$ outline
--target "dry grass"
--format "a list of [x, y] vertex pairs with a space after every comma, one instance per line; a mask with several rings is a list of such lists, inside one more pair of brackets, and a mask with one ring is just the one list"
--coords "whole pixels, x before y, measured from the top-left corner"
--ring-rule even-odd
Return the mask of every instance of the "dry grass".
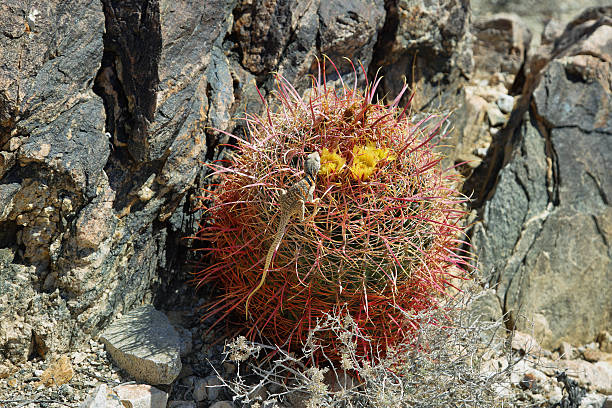
[[[252, 343], [241, 337], [227, 344], [227, 358], [238, 365], [237, 376], [226, 384], [244, 406], [259, 407], [409, 407], [502, 407], [514, 406], [510, 389], [509, 374], [520, 357], [513, 355], [501, 321], [495, 322], [482, 321], [469, 306], [476, 296], [475, 291], [464, 291], [447, 302], [444, 307], [405, 316], [421, 323], [416, 337], [407, 337], [405, 341], [381, 354], [374, 343], [361, 333], [355, 321], [341, 308], [321, 319], [311, 331], [299, 354], [288, 353], [281, 348]], [[341, 357], [340, 365], [327, 358], [330, 346], [326, 341], [330, 336], [339, 339], [337, 352]], [[504, 356], [511, 364], [492, 370], [492, 364], [486, 362]], [[367, 350], [357, 351], [364, 343], [370, 346]]]

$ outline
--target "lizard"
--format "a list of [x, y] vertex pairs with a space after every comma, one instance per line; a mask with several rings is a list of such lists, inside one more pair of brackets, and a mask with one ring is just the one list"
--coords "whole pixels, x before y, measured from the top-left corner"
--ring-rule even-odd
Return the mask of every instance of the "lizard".
[[285, 229], [293, 215], [300, 215], [300, 222], [304, 222], [305, 204], [308, 201], [312, 202], [315, 188], [316, 177], [320, 168], [320, 157], [318, 152], [313, 152], [307, 156], [304, 166], [304, 177], [291, 186], [288, 191], [282, 190], [279, 200], [279, 210], [280, 220], [273, 241], [268, 250], [261, 278], [259, 284], [251, 291], [246, 300], [246, 316], [248, 319], [248, 306], [251, 298], [261, 287], [265, 281], [271, 262], [273, 255], [277, 250], [285, 233]]

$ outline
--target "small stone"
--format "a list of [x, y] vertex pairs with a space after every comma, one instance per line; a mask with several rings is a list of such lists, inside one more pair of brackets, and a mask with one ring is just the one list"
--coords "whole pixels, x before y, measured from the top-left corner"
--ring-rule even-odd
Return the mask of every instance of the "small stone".
[[86, 360], [87, 356], [88, 355], [82, 352], [76, 352], [72, 354], [72, 358], [73, 364], [78, 365], [84, 361]]
[[234, 406], [232, 402], [230, 401], [218, 401], [211, 405], [209, 408], [234, 408]]
[[220, 379], [216, 375], [212, 375], [205, 378], [207, 386], [208, 386], [207, 391], [209, 401], [213, 401], [217, 399], [220, 391], [223, 385]]
[[71, 364], [70, 360], [67, 355], [62, 355], [51, 364], [40, 376], [40, 384], [47, 386], [59, 386], [68, 383], [74, 375], [74, 371]]
[[167, 393], [152, 386], [145, 384], [127, 384], [114, 387], [113, 390], [118, 396], [124, 406], [130, 406], [133, 408], [165, 408], [167, 403], [168, 397]]
[[532, 389], [533, 389], [536, 383], [536, 379], [534, 375], [531, 373], [526, 373], [523, 377], [519, 383], [519, 384], [523, 390]]
[[206, 400], [208, 398], [207, 385], [207, 380], [203, 378], [197, 378], [194, 382], [193, 395], [194, 399], [198, 402]]
[[80, 406], [80, 408], [99, 408], [108, 407], [107, 403], [108, 388], [106, 384], [101, 384], [95, 388], [92, 392], [90, 392], [87, 398]]
[[167, 406], [167, 408], [197, 408], [197, 406], [195, 402], [191, 401], [184, 401], [176, 400], [174, 401], [170, 401]]
[[561, 353], [561, 358], [568, 360], [575, 358], [576, 354], [576, 350], [572, 345], [567, 342], [563, 341], [560, 346], [559, 349], [560, 355]]
[[180, 381], [181, 384], [187, 387], [192, 387], [196, 380], [200, 378], [196, 376], [187, 376], [183, 378]]
[[540, 346], [533, 336], [519, 331], [515, 331], [512, 337], [511, 347], [514, 350], [520, 351], [525, 354], [533, 355], [537, 356], [541, 354], [542, 350]]
[[506, 113], [506, 114], [511, 112], [514, 106], [514, 97], [510, 95], [504, 94], [502, 94], [497, 98], [496, 103], [502, 113]]
[[609, 332], [605, 331], [602, 331], [597, 337], [597, 342], [599, 343], [599, 347], [601, 351], [609, 353], [612, 353], [612, 336]]
[[506, 123], [506, 118], [497, 106], [491, 104], [487, 109], [487, 116], [491, 127], [497, 127], [501, 126]]
[[607, 353], [599, 350], [590, 349], [586, 349], [583, 353], [584, 359], [590, 362], [607, 361], [612, 363], [612, 355], [611, 353]]
[[236, 371], [236, 366], [234, 363], [227, 361], [223, 363], [223, 367], [224, 371], [227, 375], [233, 375]]

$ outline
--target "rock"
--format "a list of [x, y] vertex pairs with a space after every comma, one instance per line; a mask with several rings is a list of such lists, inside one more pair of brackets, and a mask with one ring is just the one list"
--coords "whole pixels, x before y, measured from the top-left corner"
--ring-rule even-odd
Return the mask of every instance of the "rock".
[[514, 106], [514, 97], [510, 95], [504, 94], [502, 94], [497, 98], [496, 103], [502, 113], [506, 114], [511, 112]]
[[470, 29], [475, 38], [474, 43], [474, 63], [481, 76], [497, 73], [505, 73], [510, 74], [510, 85], [517, 74], [525, 58], [531, 39], [531, 32], [520, 18], [514, 14], [501, 13], [488, 17], [478, 17]]
[[211, 408], [234, 408], [234, 404], [230, 401], [218, 401], [216, 402], [209, 407]]
[[195, 402], [191, 401], [182, 401], [176, 400], [174, 401], [170, 401], [167, 406], [167, 408], [197, 408], [197, 406]]
[[605, 406], [606, 396], [595, 393], [587, 393], [582, 400], [580, 404], [580, 408], [604, 408]]
[[453, 154], [449, 153], [449, 158], [451, 163], [462, 162], [468, 162], [471, 167], [476, 168], [481, 163], [481, 159], [473, 154], [474, 148], [479, 149], [487, 149], [491, 142], [491, 136], [488, 130], [489, 126], [486, 122], [486, 112], [488, 105], [487, 101], [480, 93], [480, 88], [473, 86], [464, 86], [465, 100], [460, 106], [454, 121], [457, 128], [457, 135]]
[[[460, 90], [464, 84], [464, 78], [472, 73], [473, 63], [469, 22], [471, 16], [467, 2], [459, 0], [440, 2], [426, 2], [411, 0], [401, 0], [396, 2], [390, 2], [387, 8], [386, 25], [383, 29], [384, 36], [378, 41], [373, 61], [373, 67], [381, 67], [380, 74], [383, 78], [380, 87], [383, 94], [394, 96], [398, 94], [405, 81], [411, 85], [412, 89], [419, 89], [412, 100], [411, 106], [418, 110], [426, 105], [449, 106], [462, 106], [463, 96]], [[402, 99], [402, 105], [408, 101], [409, 95]]]
[[181, 371], [180, 348], [178, 335], [164, 314], [154, 309], [153, 305], [146, 305], [130, 312], [109, 326], [100, 337], [116, 364], [136, 379], [152, 384], [171, 384]]
[[[600, 331], [610, 329], [612, 310], [612, 285], [606, 284], [612, 280], [612, 207], [608, 198], [612, 193], [612, 181], [607, 175], [612, 167], [612, 147], [609, 136], [612, 131], [612, 94], [609, 89], [611, 67], [605, 55], [611, 55], [610, 43], [601, 43], [601, 36], [610, 26], [609, 20], [601, 19], [586, 24], [591, 28], [580, 36], [568, 29], [558, 44], [565, 44], [556, 52], [558, 56], [545, 67], [531, 89], [526, 87], [524, 99], [517, 107], [511, 124], [498, 135], [487, 161], [493, 166], [504, 165], [496, 171], [491, 167], [483, 166], [473, 179], [478, 180], [479, 174], [489, 174], [478, 184], [486, 188], [477, 196], [486, 198], [481, 209], [482, 220], [475, 225], [472, 241], [484, 274], [502, 302], [503, 309], [515, 323], [518, 330], [527, 331], [533, 325], [535, 334], [544, 348], [555, 349], [564, 341], [575, 344], [591, 341]], [[580, 54], [580, 49], [594, 50], [587, 55]], [[580, 39], [574, 43], [563, 40], [576, 37]]]
[[501, 126], [506, 123], [506, 118], [502, 113], [499, 108], [495, 105], [490, 105], [487, 109], [487, 115], [490, 126], [494, 127], [498, 127]]
[[198, 402], [203, 401], [208, 399], [207, 386], [207, 380], [203, 378], [197, 378], [193, 383], [193, 395], [194, 399]]
[[[341, 58], [346, 57], [355, 61], [362, 60], [365, 66], [369, 65], [378, 33], [382, 27], [385, 15], [383, 0], [366, 1], [362, 0], [341, 1], [343, 0], [319, 1], [292, 0], [283, 2], [275, 0], [265, 3], [242, 0], [234, 11], [236, 20], [233, 31], [241, 51], [242, 65], [253, 74], [266, 73], [278, 67], [279, 72], [291, 81], [303, 79], [313, 66], [314, 56], [324, 53], [332, 57], [342, 74], [351, 73], [351, 66]], [[305, 80], [301, 85], [309, 85]]]
[[542, 350], [536, 339], [532, 336], [526, 333], [515, 331], [512, 335], [511, 347], [514, 350], [520, 351], [521, 353], [536, 356], [540, 355], [542, 352]]
[[207, 397], [209, 401], [215, 401], [218, 397], [220, 392], [224, 385], [217, 375], [212, 375], [205, 378], [206, 383], [207, 387]]
[[612, 408], [612, 397], [610, 397], [608, 396], [604, 402], [602, 406], [602, 408]]
[[583, 353], [584, 359], [590, 362], [605, 361], [612, 363], [612, 353], [608, 353], [597, 350], [588, 349], [583, 351]]
[[41, 355], [65, 353], [100, 332], [117, 314], [151, 301], [154, 294], [163, 299], [170, 282], [185, 281], [175, 275], [188, 272], [183, 266], [186, 249], [178, 238], [195, 234], [198, 217], [193, 215], [189, 194], [204, 182], [206, 154], [212, 161], [220, 136], [208, 128], [227, 130], [233, 125], [234, 83], [230, 61], [222, 49], [224, 36], [231, 29], [234, 0], [218, 0], [181, 6], [146, 0], [142, 2], [86, 1], [67, 9], [63, 1], [36, 1], [25, 4], [13, 1], [0, 5], [0, 30], [8, 35], [0, 36], [0, 248], [8, 248], [14, 261], [0, 269], [0, 282], [10, 282], [10, 288], [0, 287], [0, 296], [8, 294], [16, 301], [0, 302], [0, 357], [21, 365], [33, 351]]
[[612, 336], [609, 332], [605, 331], [602, 331], [602, 332], [598, 334], [597, 339], [599, 346], [601, 350], [608, 353], [612, 353]]
[[87, 398], [80, 406], [80, 408], [117, 408], [122, 407], [118, 400], [114, 402], [116, 403], [111, 405], [111, 400], [106, 400], [109, 393], [108, 388], [106, 384], [101, 384], [90, 392]]
[[565, 342], [561, 342], [561, 344], [559, 348], [560, 349], [561, 357], [562, 358], [566, 360], [570, 360], [576, 358], [577, 356], [577, 350], [570, 344], [564, 341]]
[[69, 357], [66, 355], [62, 355], [57, 359], [41, 374], [40, 383], [48, 387], [53, 386], [60, 386], [68, 383], [72, 379], [74, 372]]
[[132, 408], [166, 408], [168, 397], [167, 393], [149, 385], [145, 384], [126, 384], [114, 387], [113, 390], [119, 398], [123, 406], [128, 406]]

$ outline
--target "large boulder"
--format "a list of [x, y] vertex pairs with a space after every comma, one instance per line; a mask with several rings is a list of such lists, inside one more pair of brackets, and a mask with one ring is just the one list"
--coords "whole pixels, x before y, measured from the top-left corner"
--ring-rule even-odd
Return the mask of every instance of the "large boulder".
[[490, 162], [506, 163], [497, 173], [494, 168], [485, 169], [489, 177], [482, 184], [490, 187], [479, 196], [488, 198], [480, 209], [481, 221], [475, 225], [472, 242], [480, 256], [481, 271], [496, 290], [505, 311], [509, 313], [511, 323], [524, 332], [533, 328], [543, 346], [555, 348], [565, 341], [575, 344], [593, 341], [599, 332], [612, 328], [612, 204], [612, 180], [609, 173], [612, 168], [612, 95], [610, 87], [612, 80], [612, 7], [588, 11], [569, 24], [562, 37], [558, 38], [549, 63], [527, 80], [522, 102], [513, 115], [518, 119], [505, 130], [503, 142], [494, 152], [495, 159]]

